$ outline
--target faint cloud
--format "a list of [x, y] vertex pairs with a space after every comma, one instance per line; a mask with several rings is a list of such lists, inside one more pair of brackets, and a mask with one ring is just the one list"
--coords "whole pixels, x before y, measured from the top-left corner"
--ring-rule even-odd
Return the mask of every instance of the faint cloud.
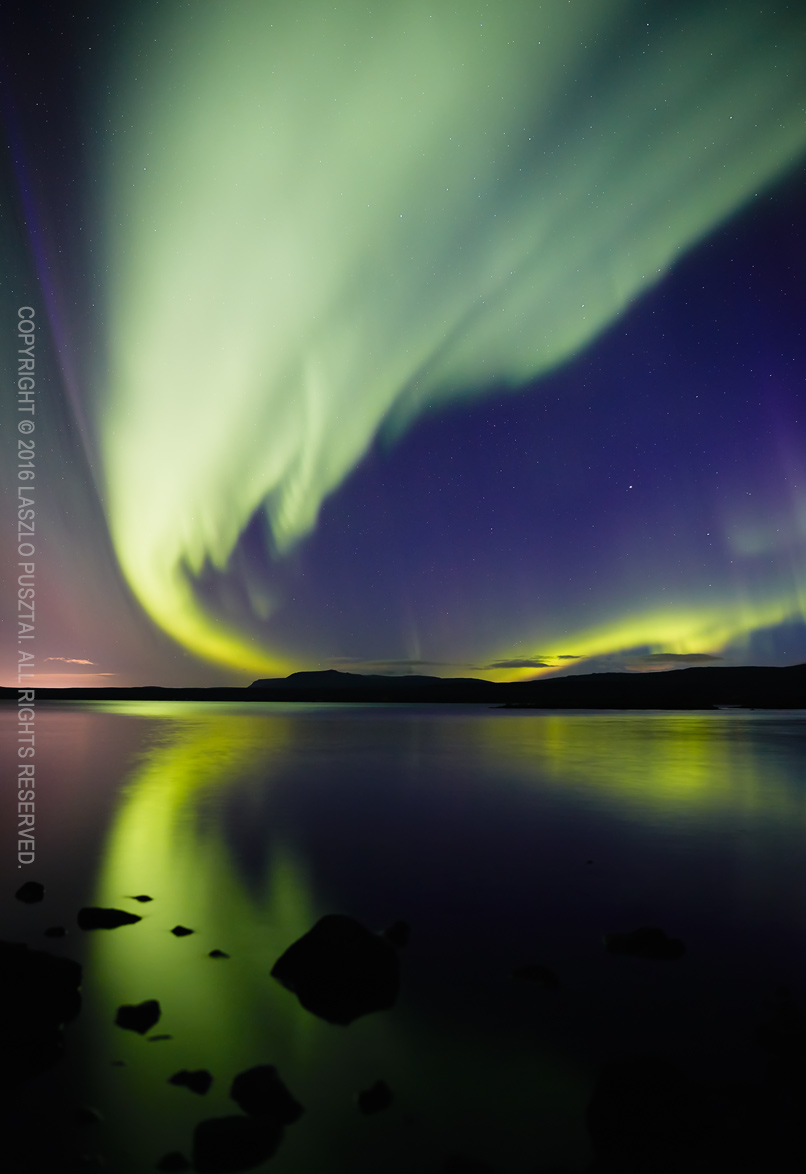
[[559, 654], [555, 659], [562, 660], [574, 660], [581, 659], [578, 655], [568, 654]]
[[550, 668], [552, 666], [543, 661], [533, 659], [517, 658], [516, 659], [504, 660], [487, 664], [481, 667], [485, 669], [537, 668]]
[[[94, 662], [85, 659], [81, 659], [60, 657], [46, 657], [44, 661], [59, 662], [69, 664], [94, 665]], [[117, 674], [101, 674], [99, 675], [115, 675]]]
[[706, 665], [724, 660], [722, 656], [704, 653], [677, 654], [673, 653], [652, 653], [632, 658], [626, 662], [625, 667], [634, 671], [659, 670], [684, 666]]

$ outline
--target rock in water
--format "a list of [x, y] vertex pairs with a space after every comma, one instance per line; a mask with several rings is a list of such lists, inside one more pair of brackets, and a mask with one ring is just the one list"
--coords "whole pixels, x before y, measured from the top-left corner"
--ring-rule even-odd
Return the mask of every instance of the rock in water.
[[214, 1079], [208, 1070], [188, 1070], [184, 1069], [177, 1072], [168, 1078], [168, 1082], [178, 1086], [183, 1086], [200, 1095], [206, 1095]]
[[178, 937], [187, 936], [193, 934], [195, 931], [187, 927], [181, 925], [177, 925], [169, 932]]
[[80, 987], [82, 978], [82, 968], [77, 962], [32, 949], [21, 943], [0, 942], [0, 1088], [17, 1083], [48, 1068], [60, 1057], [62, 1050], [62, 1026], [77, 1015], [81, 1007]]
[[243, 1115], [203, 1120], [194, 1130], [192, 1160], [194, 1169], [200, 1174], [231, 1174], [252, 1169], [269, 1159], [276, 1151], [282, 1139], [284, 1128], [281, 1123], [260, 1121]]
[[19, 900], [25, 903], [36, 903], [42, 901], [44, 897], [44, 887], [41, 883], [33, 881], [28, 881], [21, 886], [15, 893], [15, 897]]
[[386, 938], [367, 929], [353, 918], [341, 915], [327, 915], [319, 920], [310, 931], [290, 946], [275, 964], [271, 972], [273, 977], [296, 995], [303, 1007], [329, 1022], [345, 1026], [362, 1015], [393, 1007], [399, 988], [399, 963], [395, 949]]
[[654, 960], [671, 960], [680, 958], [686, 953], [683, 941], [668, 937], [664, 931], [655, 927], [642, 927], [632, 932], [606, 934], [604, 938], [605, 947], [609, 952]]
[[138, 1005], [121, 1005], [118, 1009], [115, 1021], [116, 1025], [122, 1028], [144, 1034], [159, 1020], [161, 1012], [158, 1000], [148, 1000]]
[[276, 1121], [283, 1125], [292, 1124], [301, 1116], [304, 1110], [287, 1088], [273, 1065], [260, 1065], [244, 1071], [234, 1078], [230, 1091], [230, 1096], [246, 1114], [257, 1119]]
[[84, 930], [116, 928], [125, 925], [133, 924], [140, 921], [141, 917], [122, 910], [112, 908], [84, 907], [78, 913], [77, 920], [79, 927]]

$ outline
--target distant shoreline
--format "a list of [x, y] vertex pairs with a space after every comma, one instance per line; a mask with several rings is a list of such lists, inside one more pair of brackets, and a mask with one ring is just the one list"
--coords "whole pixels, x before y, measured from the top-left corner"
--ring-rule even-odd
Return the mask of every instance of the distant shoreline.
[[[508, 708], [634, 710], [663, 709], [715, 709], [723, 706], [750, 709], [806, 709], [806, 664], [782, 668], [754, 667], [678, 669], [652, 673], [605, 673], [577, 675], [522, 682], [496, 683], [473, 678], [401, 677], [364, 676], [333, 671], [296, 673], [286, 678], [255, 682], [247, 687], [175, 688], [152, 686], [129, 688], [50, 688], [34, 686], [37, 701], [176, 701], [215, 702], [474, 703]], [[19, 690], [14, 687], [1, 687], [0, 701], [16, 702]]]

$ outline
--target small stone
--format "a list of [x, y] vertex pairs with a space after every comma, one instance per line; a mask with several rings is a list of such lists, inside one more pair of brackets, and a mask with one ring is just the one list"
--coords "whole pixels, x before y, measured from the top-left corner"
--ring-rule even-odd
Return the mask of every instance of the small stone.
[[141, 903], [151, 902], [153, 898], [149, 896], [144, 894], [139, 894], [141, 895], [132, 896], [129, 898], [137, 901]]
[[158, 1000], [148, 1000], [138, 1005], [121, 1005], [118, 1009], [115, 1022], [119, 1027], [136, 1032], [143, 1035], [159, 1020], [161, 1012]]
[[43, 901], [45, 891], [44, 887], [41, 883], [33, 881], [29, 881], [25, 883], [16, 891], [15, 896], [19, 901], [29, 904]]
[[223, 958], [225, 959], [230, 957], [230, 955], [219, 949], [214, 949], [209, 952], [208, 956], [212, 958]]
[[365, 1114], [373, 1114], [385, 1110], [391, 1104], [393, 1097], [392, 1091], [384, 1080], [378, 1080], [374, 1085], [358, 1094], [357, 1103], [359, 1111]]
[[191, 1070], [182, 1069], [168, 1078], [168, 1082], [177, 1086], [185, 1087], [200, 1095], [204, 1095], [208, 1092], [213, 1080], [211, 1073], [206, 1070]]
[[78, 927], [84, 930], [105, 929], [110, 929], [139, 922], [142, 918], [137, 915], [131, 914], [122, 910], [111, 908], [85, 907], [80, 910], [77, 917]]
[[176, 936], [179, 937], [187, 936], [193, 934], [195, 931], [186, 927], [181, 925], [176, 925], [170, 932]]

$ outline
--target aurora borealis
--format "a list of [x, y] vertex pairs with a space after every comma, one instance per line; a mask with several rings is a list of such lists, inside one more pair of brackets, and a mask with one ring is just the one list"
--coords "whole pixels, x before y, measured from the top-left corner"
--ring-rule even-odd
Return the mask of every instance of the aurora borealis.
[[40, 654], [58, 680], [76, 671], [105, 683], [214, 683], [321, 667], [510, 679], [563, 668], [666, 668], [678, 663], [792, 663], [806, 658], [806, 472], [803, 392], [806, 253], [803, 246], [806, 17], [799, 6], [619, 2], [333, 4], [219, 0], [215, 3], [72, 5], [34, 29], [39, 5], [9, 5], [2, 80], [7, 145], [2, 204], [4, 355], [12, 363], [17, 305], [37, 306], [43, 387], [37, 436], [42, 437]]

